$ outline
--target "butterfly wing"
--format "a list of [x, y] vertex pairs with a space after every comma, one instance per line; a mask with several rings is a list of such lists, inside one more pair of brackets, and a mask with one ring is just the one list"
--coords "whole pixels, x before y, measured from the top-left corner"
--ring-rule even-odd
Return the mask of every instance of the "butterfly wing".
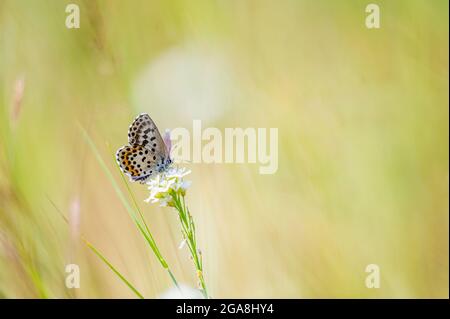
[[169, 151], [164, 142], [158, 129], [153, 121], [148, 114], [143, 113], [138, 116], [129, 127], [128, 137], [130, 145], [139, 145], [143, 146], [148, 149], [153, 153], [162, 155], [166, 158], [169, 158]]
[[125, 174], [129, 176], [132, 181], [139, 181], [143, 183], [150, 177], [157, 173], [158, 165], [157, 167], [159, 158], [156, 154], [151, 153], [151, 151], [144, 147], [139, 145], [132, 146], [126, 145], [119, 149], [116, 154], [116, 158], [119, 165], [121, 169]]
[[163, 169], [170, 158], [169, 152], [156, 126], [148, 114], [141, 114], [134, 120], [129, 129], [128, 136], [130, 145], [123, 146], [116, 152], [116, 158], [120, 168], [133, 181], [138, 181], [144, 184], [147, 179], [159, 172]]

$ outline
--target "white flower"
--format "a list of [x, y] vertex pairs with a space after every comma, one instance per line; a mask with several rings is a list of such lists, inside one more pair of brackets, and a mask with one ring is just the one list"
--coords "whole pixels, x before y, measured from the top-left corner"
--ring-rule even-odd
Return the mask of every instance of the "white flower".
[[180, 286], [178, 287], [173, 287], [167, 290], [158, 297], [161, 299], [204, 299], [204, 297], [201, 293], [201, 292], [184, 284], [180, 284]]
[[164, 172], [155, 176], [147, 182], [148, 188], [150, 190], [150, 194], [149, 198], [145, 200], [146, 202], [157, 203], [159, 202], [160, 206], [173, 206], [174, 204], [173, 196], [178, 194], [184, 196], [187, 189], [192, 182], [184, 180], [184, 176], [188, 175], [191, 171], [184, 168], [170, 167]]
[[188, 240], [184, 239], [180, 242], [178, 249], [180, 249], [181, 250], [185, 245], [187, 241]]

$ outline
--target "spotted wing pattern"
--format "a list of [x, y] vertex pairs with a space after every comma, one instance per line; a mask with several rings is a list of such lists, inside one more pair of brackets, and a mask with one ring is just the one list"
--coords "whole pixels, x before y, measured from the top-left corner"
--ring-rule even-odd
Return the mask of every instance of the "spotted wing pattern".
[[129, 176], [131, 181], [138, 181], [143, 183], [150, 177], [163, 170], [167, 165], [171, 163], [168, 150], [156, 126], [148, 114], [140, 114], [133, 122], [129, 128], [128, 134], [129, 144], [122, 147], [116, 152], [116, 158], [120, 168], [125, 174]]

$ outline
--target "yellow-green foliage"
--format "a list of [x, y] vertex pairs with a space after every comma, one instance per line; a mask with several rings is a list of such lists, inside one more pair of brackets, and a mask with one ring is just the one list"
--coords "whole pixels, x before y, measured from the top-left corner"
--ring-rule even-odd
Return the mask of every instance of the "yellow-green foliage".
[[[138, 113], [148, 112], [161, 129], [182, 126], [190, 128], [194, 119], [202, 119], [205, 126], [224, 127], [275, 127], [279, 129], [279, 169], [275, 175], [260, 175], [255, 164], [189, 164], [193, 183], [186, 198], [196, 221], [197, 240], [203, 251], [203, 268], [209, 291], [212, 297], [448, 297], [449, 267], [448, 173], [448, 109], [448, 2], [415, 0], [377, 1], [381, 9], [381, 29], [368, 29], [364, 26], [366, 1], [278, 1], [142, 0], [62, 1], [0, 0], [0, 297], [51, 298], [136, 297], [78, 237], [81, 233], [146, 297], [156, 297], [174, 284], [133, 223], [115, 190], [80, 131], [79, 125], [87, 131], [123, 193], [127, 194], [110, 152], [126, 143], [127, 126]], [[176, 213], [142, 202], [149, 194], [143, 185], [130, 185], [155, 239], [178, 281], [195, 287], [197, 278], [186, 249], [177, 250], [181, 237]], [[81, 29], [65, 28], [65, 5], [77, 2], [81, 11]], [[81, 265], [81, 289], [65, 288], [65, 264]], [[381, 267], [381, 289], [365, 288], [365, 266], [374, 263]], [[68, 218], [73, 220], [70, 229], [52, 203]], [[76, 227], [77, 204], [81, 223]]]

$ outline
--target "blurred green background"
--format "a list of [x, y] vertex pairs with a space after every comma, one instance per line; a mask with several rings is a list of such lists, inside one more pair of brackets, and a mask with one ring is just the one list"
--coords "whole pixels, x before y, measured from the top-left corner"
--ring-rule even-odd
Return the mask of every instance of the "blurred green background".
[[[188, 164], [193, 183], [186, 196], [196, 222], [199, 244], [203, 252], [206, 282], [213, 297], [277, 297], [300, 298], [333, 297], [392, 298], [449, 297], [449, 186], [448, 1], [374, 1], [381, 7], [381, 29], [365, 28], [367, 1], [211, 1], [207, 0], [141, 1], [40, 1], [0, 0], [0, 297], [86, 298], [135, 297], [79, 239], [81, 233], [100, 250], [147, 297], [157, 297], [171, 287], [171, 282], [132, 223], [101, 168], [80, 134], [78, 123], [88, 131], [117, 180], [121, 182], [112, 157], [115, 149], [126, 143], [126, 133], [131, 120], [139, 113], [148, 112], [162, 130], [181, 126], [191, 128], [193, 119], [202, 119], [204, 127], [275, 127], [279, 129], [279, 169], [275, 175], [260, 175], [255, 164]], [[133, 189], [155, 237], [179, 281], [195, 287], [195, 273], [186, 250], [177, 250], [181, 237], [175, 212], [142, 202], [149, 194], [144, 186], [132, 184]], [[81, 265], [81, 289], [65, 288], [65, 264]], [[81, 29], [65, 28], [65, 6], [71, 2], [80, 5]], [[365, 288], [366, 265], [376, 264], [380, 266], [381, 288]], [[51, 202], [73, 221], [69, 228]]]

